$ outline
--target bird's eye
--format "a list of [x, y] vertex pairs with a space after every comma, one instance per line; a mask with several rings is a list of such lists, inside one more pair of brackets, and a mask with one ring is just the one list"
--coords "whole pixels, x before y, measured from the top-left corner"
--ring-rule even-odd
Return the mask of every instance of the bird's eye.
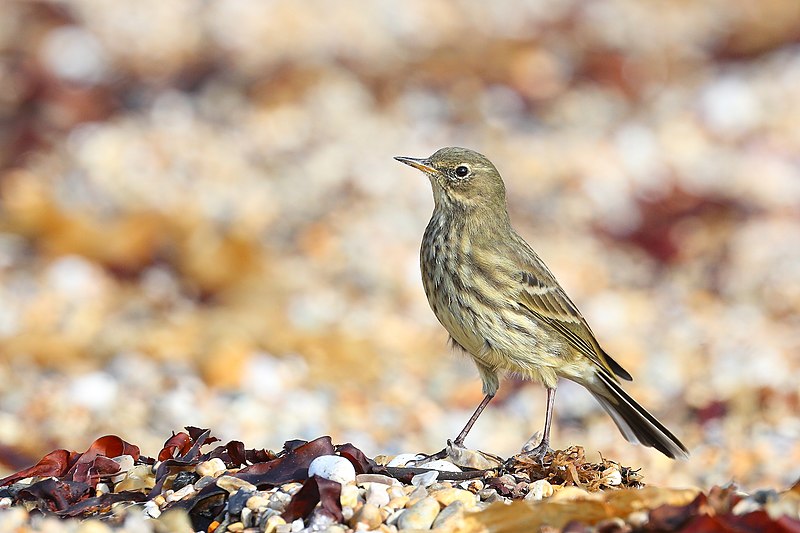
[[462, 178], [467, 176], [469, 173], [469, 169], [466, 165], [461, 165], [457, 167], [456, 166], [455, 173], [457, 176]]

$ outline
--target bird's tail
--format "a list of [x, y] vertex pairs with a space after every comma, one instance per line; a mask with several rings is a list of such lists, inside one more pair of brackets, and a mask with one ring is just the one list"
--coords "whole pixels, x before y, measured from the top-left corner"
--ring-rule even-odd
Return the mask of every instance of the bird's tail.
[[625, 392], [617, 382], [603, 371], [598, 371], [594, 380], [586, 386], [604, 409], [612, 418], [622, 433], [628, 441], [655, 448], [667, 456], [676, 459], [686, 459], [689, 455], [687, 448], [661, 423], [650, 413]]

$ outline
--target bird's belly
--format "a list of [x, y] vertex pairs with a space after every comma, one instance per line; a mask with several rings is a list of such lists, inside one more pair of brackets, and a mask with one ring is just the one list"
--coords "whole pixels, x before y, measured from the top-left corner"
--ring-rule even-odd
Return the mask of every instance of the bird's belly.
[[521, 312], [513, 302], [476, 297], [475, 288], [466, 281], [455, 282], [447, 276], [431, 277], [431, 283], [425, 283], [425, 291], [434, 314], [450, 335], [478, 364], [493, 370], [504, 370], [516, 373], [528, 378], [548, 384], [556, 381], [555, 370], [562, 366], [567, 352], [562, 339], [552, 338], [547, 329], [541, 327], [529, 316]]

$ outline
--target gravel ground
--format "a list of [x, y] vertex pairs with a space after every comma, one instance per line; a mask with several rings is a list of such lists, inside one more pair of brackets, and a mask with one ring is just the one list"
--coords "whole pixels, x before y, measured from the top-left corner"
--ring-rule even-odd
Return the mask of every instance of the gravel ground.
[[[446, 335], [426, 305], [418, 272], [418, 245], [433, 204], [428, 183], [392, 160], [392, 155], [426, 156], [445, 144], [472, 147], [493, 159], [506, 180], [512, 220], [561, 280], [606, 348], [637, 378], [627, 389], [688, 444], [693, 458], [680, 464], [626, 443], [588, 394], [566, 382], [558, 391], [553, 444], [560, 449], [578, 443], [597, 461], [599, 453], [641, 467], [649, 484], [706, 487], [734, 480], [747, 489], [788, 487], [799, 477], [800, 219], [800, 10], [794, 0], [734, 1], [689, 1], [655, 7], [626, 0], [498, 2], [439, 1], [306, 3], [178, 0], [29, 2], [0, 2], [0, 390], [0, 471], [6, 474], [31, 464], [56, 447], [82, 451], [101, 434], [116, 434], [154, 454], [169, 433], [188, 425], [211, 428], [220, 438], [273, 449], [288, 439], [332, 435], [334, 442], [353, 442], [369, 456], [439, 450], [459, 429], [482, 396], [476, 371], [446, 347]], [[545, 396], [539, 387], [509, 380], [469, 437], [469, 445], [508, 458], [541, 426]]]

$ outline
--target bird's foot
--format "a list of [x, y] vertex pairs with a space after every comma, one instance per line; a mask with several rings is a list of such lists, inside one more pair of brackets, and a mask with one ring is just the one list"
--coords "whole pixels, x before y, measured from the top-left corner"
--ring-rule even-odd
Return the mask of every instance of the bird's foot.
[[473, 450], [466, 447], [461, 442], [448, 440], [446, 448], [432, 455], [426, 455], [421, 458], [411, 462], [407, 463], [407, 467], [419, 467], [436, 460], [445, 460], [459, 467], [478, 470], [485, 470], [497, 468], [502, 464], [502, 459], [496, 456], [477, 450]]
[[444, 458], [448, 457], [448, 447], [433, 454], [428, 455], [424, 454], [419, 454], [423, 457], [408, 462], [405, 466], [408, 467], [418, 467], [424, 464], [432, 461], [444, 459]]
[[481, 470], [485, 470], [496, 469], [502, 465], [503, 460], [498, 456], [477, 450], [470, 449], [460, 444], [448, 441], [447, 452], [447, 459], [454, 464], [462, 468]]
[[545, 459], [549, 454], [550, 458], [550, 462], [552, 462], [552, 458], [554, 451], [546, 440], [542, 440], [542, 442], [533, 449], [525, 450], [520, 454], [523, 457], [536, 461], [540, 466], [545, 467], [549, 462], [546, 463]]

